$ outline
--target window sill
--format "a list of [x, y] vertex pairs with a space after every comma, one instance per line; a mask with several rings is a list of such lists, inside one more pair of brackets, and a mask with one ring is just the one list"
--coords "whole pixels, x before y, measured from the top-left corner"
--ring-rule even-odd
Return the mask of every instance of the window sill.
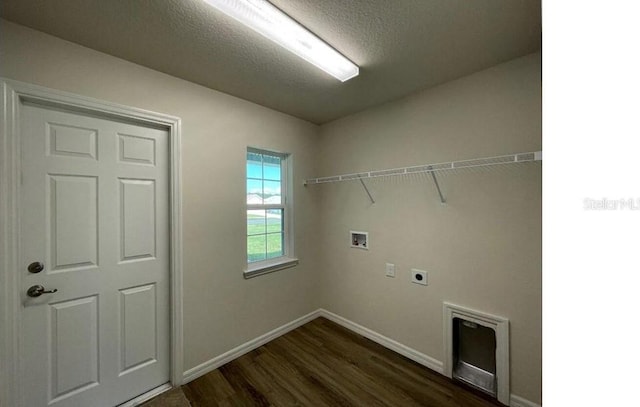
[[244, 272], [244, 278], [247, 279], [255, 277], [288, 268], [296, 266], [299, 262], [297, 258], [281, 257], [280, 258], [249, 264], [247, 268]]

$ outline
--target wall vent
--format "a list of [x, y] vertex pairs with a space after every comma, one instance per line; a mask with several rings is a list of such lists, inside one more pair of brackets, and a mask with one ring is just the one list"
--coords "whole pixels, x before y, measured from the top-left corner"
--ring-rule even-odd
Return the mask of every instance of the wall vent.
[[461, 381], [492, 396], [505, 405], [509, 405], [510, 394], [509, 387], [509, 323], [508, 319], [444, 302], [444, 342], [445, 347], [444, 370], [445, 375], [453, 379]]

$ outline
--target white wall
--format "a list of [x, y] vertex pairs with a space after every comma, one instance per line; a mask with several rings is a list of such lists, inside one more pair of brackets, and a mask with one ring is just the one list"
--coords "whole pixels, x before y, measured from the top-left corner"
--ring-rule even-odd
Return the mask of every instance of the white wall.
[[[223, 353], [232, 348], [318, 308], [316, 261], [316, 242], [304, 238], [317, 226], [315, 193], [302, 187], [303, 180], [316, 174], [314, 155], [317, 148], [317, 126], [281, 113], [62, 40], [0, 19], [0, 76], [145, 109], [182, 117], [184, 214], [184, 366], [186, 370]], [[243, 280], [245, 228], [244, 198], [245, 192], [245, 153], [248, 145], [293, 153], [296, 251], [301, 263], [297, 267], [247, 280]]]
[[[517, 166], [463, 172], [441, 177], [440, 183], [448, 202], [446, 206], [441, 205], [431, 179], [426, 176], [369, 181], [369, 187], [376, 202], [373, 206], [359, 182], [338, 183], [312, 186], [321, 191], [321, 221], [323, 303], [329, 310], [442, 361], [443, 355], [442, 301], [447, 301], [509, 318], [511, 323], [511, 392], [534, 402], [541, 402], [541, 165], [529, 163]], [[533, 54], [322, 126], [320, 149], [320, 176], [541, 150], [541, 79], [540, 54]], [[349, 229], [370, 232], [370, 251], [349, 249]], [[429, 270], [430, 285], [426, 287], [409, 283], [409, 268]], [[396, 263], [396, 279], [385, 277], [385, 262]]]

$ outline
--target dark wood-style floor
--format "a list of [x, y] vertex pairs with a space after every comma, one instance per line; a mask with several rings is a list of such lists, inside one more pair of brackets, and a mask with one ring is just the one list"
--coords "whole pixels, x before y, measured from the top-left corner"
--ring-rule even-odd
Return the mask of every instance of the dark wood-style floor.
[[[463, 407], [503, 406], [484, 395], [464, 387], [422, 366], [336, 324], [323, 318], [319, 318], [183, 386], [181, 390], [192, 407], [211, 406], [402, 406]], [[162, 401], [162, 396], [149, 402], [149, 406], [181, 406], [189, 404], [175, 404], [173, 400], [181, 399], [182, 394], [175, 394], [180, 389], [173, 389], [165, 405]]]

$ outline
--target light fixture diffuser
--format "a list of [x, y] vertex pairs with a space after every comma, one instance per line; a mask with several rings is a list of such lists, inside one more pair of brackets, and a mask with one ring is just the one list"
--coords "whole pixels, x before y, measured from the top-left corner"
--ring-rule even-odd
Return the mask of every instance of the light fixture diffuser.
[[343, 82], [359, 75], [359, 67], [352, 62], [266, 0], [203, 0], [207, 3], [262, 35], [271, 40]]

